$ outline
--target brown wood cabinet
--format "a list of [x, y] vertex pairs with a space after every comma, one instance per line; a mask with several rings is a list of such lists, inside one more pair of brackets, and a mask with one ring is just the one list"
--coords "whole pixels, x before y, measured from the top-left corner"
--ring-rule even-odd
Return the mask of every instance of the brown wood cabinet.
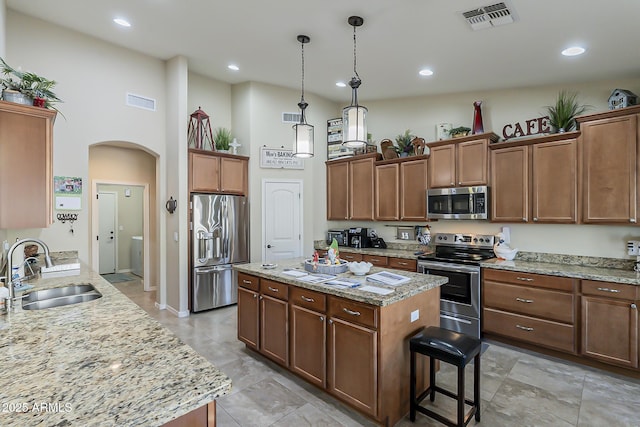
[[216, 402], [213, 401], [182, 416], [162, 425], [162, 427], [216, 427]]
[[247, 275], [243, 273], [238, 273], [238, 312], [237, 327], [238, 339], [242, 341], [248, 346], [257, 350], [259, 347], [260, 321], [259, 287], [260, 279], [254, 276]]
[[350, 262], [354, 261], [356, 262], [363, 261], [363, 255], [359, 253], [356, 253], [344, 251], [340, 250], [340, 258]]
[[53, 156], [53, 126], [56, 116], [56, 110], [22, 105], [15, 103], [0, 101], [0, 229], [46, 228], [53, 222]]
[[375, 170], [376, 177], [375, 220], [426, 220], [426, 194], [428, 178], [428, 156], [420, 156], [418, 157], [397, 159], [377, 162]]
[[409, 259], [394, 257], [388, 257], [388, 264], [389, 268], [408, 271], [417, 272], [417, 260], [413, 259]]
[[575, 294], [577, 283], [576, 279], [534, 274], [484, 269], [482, 294], [483, 302], [483, 332], [502, 336], [570, 353], [577, 353], [577, 329], [576, 325], [577, 301]]
[[514, 142], [501, 143], [491, 146], [491, 162], [492, 220], [498, 222], [576, 223], [578, 219], [577, 211], [578, 201], [578, 133], [572, 132]]
[[639, 187], [637, 168], [640, 153], [638, 149], [639, 133], [638, 121], [640, 116], [640, 105], [607, 112], [579, 117], [575, 120], [579, 123], [581, 134], [580, 138], [582, 146], [583, 192], [582, 223], [604, 223], [637, 224], [638, 220]]
[[300, 288], [292, 287], [290, 294], [290, 323], [291, 327], [290, 344], [291, 353], [290, 368], [293, 372], [301, 376], [311, 383], [322, 388], [326, 387], [327, 328], [326, 311], [326, 296], [320, 293]]
[[386, 267], [388, 264], [388, 257], [384, 256], [365, 254], [363, 254], [362, 259], [363, 257], [362, 261], [369, 262], [375, 266], [382, 267]]
[[288, 285], [282, 283], [264, 279], [260, 279], [260, 331], [259, 346], [261, 353], [278, 363], [284, 366], [289, 366], [289, 319], [288, 296]]
[[216, 193], [244, 195], [248, 194], [248, 157], [233, 155], [223, 153], [201, 150], [189, 149], [189, 186], [190, 192]]
[[498, 135], [491, 133], [485, 133], [455, 139], [428, 143], [430, 150], [429, 171], [429, 188], [436, 188], [488, 185], [489, 164], [488, 149], [489, 144], [498, 140]]
[[396, 162], [393, 163], [376, 165], [375, 170], [375, 185], [376, 189], [375, 206], [375, 220], [400, 220], [400, 209], [399, 205], [400, 193], [400, 164]]
[[640, 298], [638, 286], [595, 281], [583, 280], [581, 301], [582, 309], [581, 354], [586, 357], [602, 361], [606, 363], [633, 368], [638, 368], [638, 313], [637, 305]]
[[375, 176], [375, 161], [381, 157], [379, 153], [372, 153], [345, 159], [326, 161], [327, 175], [327, 220], [374, 220]]

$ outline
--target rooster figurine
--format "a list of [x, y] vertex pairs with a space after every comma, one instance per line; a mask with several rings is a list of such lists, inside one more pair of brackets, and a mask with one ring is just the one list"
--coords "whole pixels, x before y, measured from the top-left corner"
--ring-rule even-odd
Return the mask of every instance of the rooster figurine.
[[504, 237], [505, 237], [503, 233], [499, 233], [496, 235], [497, 241], [493, 247], [494, 252], [496, 256], [500, 259], [507, 260], [513, 260], [518, 252], [517, 248], [513, 249], [509, 247], [509, 245], [505, 243]]

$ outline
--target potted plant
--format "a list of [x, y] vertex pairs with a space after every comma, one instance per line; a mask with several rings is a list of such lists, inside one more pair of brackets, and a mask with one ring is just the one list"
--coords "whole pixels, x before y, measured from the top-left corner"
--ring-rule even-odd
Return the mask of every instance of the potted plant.
[[219, 151], [228, 152], [231, 143], [233, 138], [230, 130], [224, 127], [220, 127], [215, 129], [213, 136], [214, 141], [216, 150]]
[[412, 151], [412, 147], [411, 142], [415, 136], [410, 133], [412, 132], [408, 129], [402, 134], [398, 135], [395, 139], [397, 145], [396, 150], [400, 157], [405, 157], [409, 156]]
[[0, 71], [5, 78], [0, 79], [0, 83], [5, 89], [3, 92], [3, 99], [30, 105], [54, 109], [57, 111], [53, 104], [61, 101], [52, 90], [58, 82], [50, 80], [31, 72], [24, 72], [14, 69], [5, 62], [3, 58], [0, 58]]
[[458, 126], [460, 127], [453, 128], [447, 131], [452, 138], [467, 136], [471, 130], [470, 128], [463, 126]]
[[576, 126], [575, 117], [585, 112], [591, 106], [587, 105], [580, 105], [577, 101], [577, 93], [561, 90], [558, 94], [555, 105], [546, 107], [549, 119], [549, 123], [554, 133], [556, 133], [574, 130]]

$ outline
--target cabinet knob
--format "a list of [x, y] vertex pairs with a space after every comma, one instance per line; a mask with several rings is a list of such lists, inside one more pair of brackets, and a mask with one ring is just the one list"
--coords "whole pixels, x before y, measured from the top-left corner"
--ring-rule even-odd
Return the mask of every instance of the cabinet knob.
[[329, 324], [333, 324], [333, 321], [331, 319], [327, 322], [329, 322]]
[[320, 316], [319, 320], [320, 318], [320, 321], [324, 321], [324, 317]]
[[536, 221], [538, 221], [538, 219], [539, 218], [535, 217], [533, 219], [534, 223]]
[[632, 309], [637, 309], [637, 308], [636, 304], [632, 303], [631, 306]]
[[527, 217], [523, 217], [522, 219], [523, 221], [527, 221]]
[[462, 182], [458, 182], [458, 185], [462, 185]]
[[263, 298], [263, 297], [261, 294], [259, 298], [261, 301]]
[[632, 223], [636, 223], [636, 219], [634, 218], [630, 218], [629, 222], [630, 221]]
[[254, 299], [257, 298], [257, 294], [254, 294], [253, 297]]

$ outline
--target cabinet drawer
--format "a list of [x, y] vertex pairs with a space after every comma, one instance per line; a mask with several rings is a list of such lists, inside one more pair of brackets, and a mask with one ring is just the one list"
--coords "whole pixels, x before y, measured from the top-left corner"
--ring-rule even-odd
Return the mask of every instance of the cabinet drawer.
[[368, 255], [366, 254], [362, 256], [364, 262], [369, 262], [375, 266], [387, 266], [388, 264], [388, 259], [386, 256], [382, 256]]
[[575, 296], [571, 293], [567, 293], [551, 290], [490, 282], [485, 282], [483, 290], [484, 300], [484, 306], [547, 319], [572, 324], [575, 322]]
[[348, 261], [354, 261], [358, 262], [363, 260], [363, 256], [364, 255], [350, 252], [344, 252], [340, 251], [339, 255], [341, 256], [339, 257]]
[[417, 272], [417, 261], [414, 259], [408, 259], [393, 257], [389, 257], [389, 261], [388, 265], [390, 268], [403, 270], [408, 271]]
[[378, 328], [378, 310], [373, 306], [365, 304], [334, 297], [329, 297], [329, 308], [328, 306], [329, 316], [335, 317], [354, 323], [356, 323], [373, 328]]
[[260, 280], [258, 277], [249, 275], [244, 273], [238, 273], [238, 286], [245, 288], [250, 289], [257, 292], [259, 291], [260, 284]]
[[638, 293], [639, 287], [634, 285], [630, 285], [607, 282], [587, 280], [582, 280], [582, 293], [585, 295], [589, 295], [619, 299], [630, 300], [635, 300], [640, 299]]
[[576, 287], [577, 279], [547, 275], [543, 275], [537, 274], [508, 271], [485, 268], [483, 271], [483, 277], [485, 281], [494, 281], [519, 285], [524, 285], [534, 287], [538, 287], [569, 292], [573, 292]]
[[483, 331], [486, 333], [492, 333], [542, 346], [573, 353], [575, 354], [575, 326], [564, 324], [501, 311], [488, 308], [483, 309]]
[[260, 292], [265, 295], [268, 295], [281, 300], [288, 301], [288, 290], [289, 286], [286, 284], [269, 280], [263, 279], [260, 282]]
[[324, 294], [293, 286], [294, 287], [290, 287], [289, 296], [289, 300], [292, 304], [310, 309], [322, 313], [326, 313], [326, 295]]

